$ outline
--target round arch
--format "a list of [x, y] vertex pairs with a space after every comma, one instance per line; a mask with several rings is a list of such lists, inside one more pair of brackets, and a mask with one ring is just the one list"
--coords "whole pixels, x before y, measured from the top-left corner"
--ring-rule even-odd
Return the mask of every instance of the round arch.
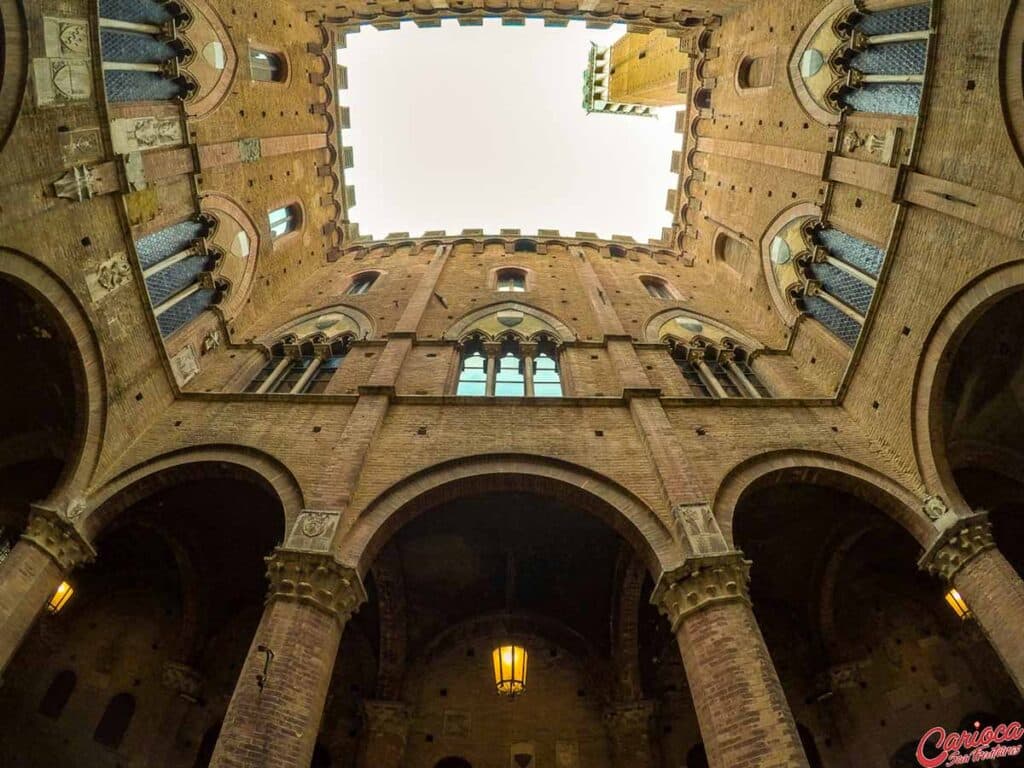
[[135, 502], [158, 491], [183, 482], [209, 478], [233, 478], [259, 485], [280, 501], [283, 515], [283, 530], [288, 532], [304, 505], [303, 493], [291, 471], [275, 458], [258, 450], [240, 446], [206, 445], [159, 455], [122, 472], [91, 493], [82, 514], [81, 526], [87, 537], [93, 538]]
[[403, 525], [434, 506], [456, 498], [491, 492], [523, 492], [549, 496], [593, 514], [608, 524], [632, 545], [654, 577], [682, 563], [679, 551], [667, 526], [647, 505], [627, 490], [587, 469], [559, 460], [519, 454], [492, 454], [452, 460], [410, 475], [381, 494], [363, 509], [339, 544], [340, 560], [365, 575], [382, 547]]
[[728, 473], [718, 489], [713, 507], [728, 542], [733, 545], [733, 521], [736, 509], [743, 495], [750, 490], [772, 484], [798, 482], [828, 487], [848, 493], [869, 503], [884, 513], [905, 530], [923, 547], [927, 547], [937, 535], [936, 529], [921, 510], [922, 501], [910, 490], [885, 475], [865, 466], [834, 455], [810, 451], [785, 450], [760, 455], [739, 464]]
[[952, 364], [961, 343], [978, 320], [990, 307], [1013, 293], [1024, 290], [1024, 261], [1016, 261], [996, 268], [981, 276], [963, 289], [945, 306], [928, 334], [915, 376], [913, 403], [911, 416], [915, 455], [925, 487], [934, 492], [941, 492], [951, 507], [959, 511], [968, 509], [954, 481], [950, 461], [945, 448], [941, 416], [941, 400], [947, 385]]
[[92, 324], [82, 304], [66, 284], [46, 267], [25, 254], [0, 247], [0, 279], [7, 279], [47, 307], [52, 318], [63, 331], [70, 350], [70, 360], [76, 395], [75, 424], [67, 460], [53, 495], [71, 495], [91, 481], [97, 465], [107, 416], [106, 401], [106, 382], [101, 349]]

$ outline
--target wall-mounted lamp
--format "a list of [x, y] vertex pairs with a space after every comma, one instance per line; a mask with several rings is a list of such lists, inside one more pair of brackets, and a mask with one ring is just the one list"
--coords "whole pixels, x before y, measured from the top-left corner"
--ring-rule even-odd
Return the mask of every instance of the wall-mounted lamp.
[[972, 616], [971, 612], [967, 604], [959, 592], [955, 588], [951, 588], [945, 595], [946, 601], [954, 611], [958, 617], [964, 620], [970, 619]]
[[61, 611], [70, 599], [74, 593], [74, 588], [68, 583], [63, 580], [47, 603], [47, 608], [50, 613], [55, 614]]

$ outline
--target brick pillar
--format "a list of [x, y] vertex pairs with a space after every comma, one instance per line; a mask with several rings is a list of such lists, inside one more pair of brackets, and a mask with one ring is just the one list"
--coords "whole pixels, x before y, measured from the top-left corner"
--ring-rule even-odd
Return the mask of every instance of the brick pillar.
[[67, 573], [80, 564], [92, 560], [95, 554], [92, 548], [70, 523], [59, 517], [55, 512], [39, 507], [34, 507], [22, 538], [0, 567], [0, 674], [4, 670], [34, 623], [36, 618]]
[[654, 704], [651, 700], [614, 704], [605, 711], [605, 723], [612, 749], [612, 768], [656, 768], [659, 764], [652, 731], [654, 715]]
[[1024, 637], [1020, 631], [1024, 623], [1024, 581], [996, 547], [987, 514], [982, 513], [961, 519], [943, 532], [918, 562], [922, 569], [940, 577], [960, 593], [973, 617], [1004, 665], [1019, 690], [1024, 693]]
[[405, 703], [396, 701], [366, 700], [363, 704], [364, 731], [361, 740], [358, 765], [362, 768], [400, 768], [404, 754], [409, 726], [409, 708]]
[[308, 768], [312, 757], [340, 639], [347, 620], [367, 597], [357, 574], [327, 554], [280, 548], [267, 560], [270, 585], [265, 610], [237, 682], [210, 765], [214, 768]]
[[683, 566], [662, 574], [651, 599], [670, 620], [679, 645], [710, 768], [807, 768], [808, 764], [787, 702], [750, 605], [747, 586], [750, 563], [737, 550], [720, 554], [688, 558]]

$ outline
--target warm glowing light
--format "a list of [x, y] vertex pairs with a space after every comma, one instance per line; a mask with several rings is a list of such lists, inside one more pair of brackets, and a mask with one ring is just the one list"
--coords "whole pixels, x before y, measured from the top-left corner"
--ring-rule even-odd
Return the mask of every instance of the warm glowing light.
[[971, 613], [964, 599], [956, 589], [950, 589], [945, 596], [946, 601], [960, 618], [965, 620], [971, 618]]
[[492, 656], [493, 662], [495, 681], [499, 694], [514, 697], [524, 692], [526, 680], [528, 654], [524, 648], [516, 645], [505, 645], [494, 649]]
[[51, 613], [58, 613], [63, 608], [74, 593], [74, 589], [66, 582], [62, 582], [58, 587], [48, 602], [47, 607]]

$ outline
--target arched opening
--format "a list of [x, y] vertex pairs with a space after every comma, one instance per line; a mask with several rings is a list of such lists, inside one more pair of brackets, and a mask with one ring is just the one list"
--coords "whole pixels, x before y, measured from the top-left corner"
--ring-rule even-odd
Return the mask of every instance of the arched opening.
[[[196, 751], [212, 718], [223, 714], [260, 616], [265, 592], [265, 558], [284, 535], [281, 503], [251, 471], [226, 472], [223, 464], [195, 463], [183, 470], [152, 474], [112, 497], [104, 507], [125, 507], [109, 517], [96, 538], [97, 559], [75, 573], [75, 593], [61, 613], [43, 616], [9, 665], [0, 694], [0, 710], [8, 714], [8, 725], [0, 735], [0, 764], [35, 768], [70, 764], [92, 768], [110, 764], [112, 751], [122, 755], [167, 753], [184, 766], [200, 759]], [[77, 678], [77, 689], [56, 721], [37, 714], [36, 703], [51, 695], [44, 691], [59, 670], [66, 670]]]
[[69, 352], [72, 347], [62, 322], [50, 306], [20, 285], [0, 275], [0, 359], [4, 360], [6, 374], [0, 378], [0, 556], [16, 543], [27, 522], [30, 503], [45, 499], [58, 484], [67, 462], [78, 459], [73, 455], [83, 427], [75, 422], [79, 414], [76, 375]]
[[1017, 291], [995, 302], [977, 318], [956, 349], [950, 351], [948, 372], [941, 400], [941, 424], [944, 453], [958, 490], [971, 508], [989, 510], [997, 544], [1018, 571], [1024, 574], [1024, 357], [1021, 353], [1020, 338], [1024, 331], [1024, 291]]
[[965, 714], [982, 708], [1016, 712], [1020, 697], [975, 623], [962, 621], [945, 603], [943, 585], [916, 568], [922, 548], [908, 532], [870, 503], [852, 494], [777, 473], [763, 477], [740, 496], [733, 521], [733, 540], [752, 562], [751, 593], [754, 611], [795, 718], [811, 766], [839, 764], [852, 757], [864, 765], [886, 765], [904, 742], [915, 741], [936, 724], [954, 732]]
[[434, 768], [472, 768], [471, 763], [463, 758], [454, 756], [443, 758], [435, 764]]
[[[430, 737], [406, 739], [403, 760], [410, 765], [445, 765], [454, 752], [475, 764], [509, 764], [511, 743], [524, 757], [552, 749], [595, 768], [612, 768], [614, 733], [605, 738], [574, 738], [566, 734], [603, 733], [614, 726], [606, 713], [614, 705], [676, 698], [661, 708], [669, 727], [650, 721], [650, 748], [679, 760], [697, 735], [696, 720], [669, 625], [648, 602], [654, 585], [641, 566], [635, 599], [622, 603], [621, 552], [636, 551], [604, 517], [618, 514], [594, 495], [523, 474], [450, 482], [436, 492], [419, 493], [391, 515], [394, 526], [374, 538], [366, 583], [370, 601], [346, 626], [343, 646], [351, 630], [379, 650], [376, 683], [367, 691], [361, 682], [334, 677], [331, 705], [354, 710], [359, 699], [395, 698], [409, 706], [409, 722], [424, 725]], [[491, 652], [504, 643], [523, 647], [529, 657], [522, 704], [513, 705], [497, 691]], [[619, 685], [620, 658], [630, 655], [640, 672], [635, 689]], [[372, 728], [362, 729], [363, 754], [379, 748]], [[654, 650], [665, 653], [675, 663], [652, 661]], [[673, 734], [666, 750], [661, 744], [663, 732]]]
[[39, 705], [39, 713], [52, 719], [57, 719], [61, 715], [76, 686], [77, 677], [72, 670], [63, 670], [54, 677]]
[[775, 60], [773, 56], [746, 56], [740, 62], [737, 69], [737, 85], [742, 90], [748, 89], [765, 88], [772, 85], [774, 78], [774, 64]]

